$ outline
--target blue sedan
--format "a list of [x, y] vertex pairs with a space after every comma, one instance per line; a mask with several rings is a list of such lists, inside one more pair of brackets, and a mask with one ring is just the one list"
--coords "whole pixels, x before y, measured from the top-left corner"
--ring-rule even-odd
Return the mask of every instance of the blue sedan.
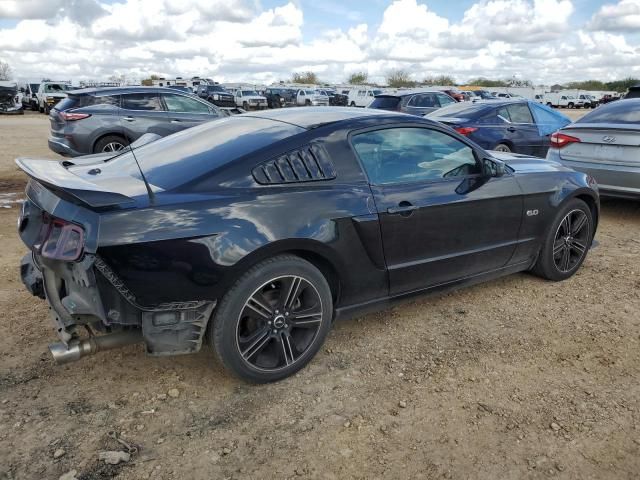
[[522, 99], [511, 99], [506, 100], [457, 103], [440, 109], [425, 116], [432, 119], [448, 125], [486, 149], [545, 157], [550, 144], [550, 135], [559, 129], [571, 123], [570, 119], [564, 115], [544, 105]]

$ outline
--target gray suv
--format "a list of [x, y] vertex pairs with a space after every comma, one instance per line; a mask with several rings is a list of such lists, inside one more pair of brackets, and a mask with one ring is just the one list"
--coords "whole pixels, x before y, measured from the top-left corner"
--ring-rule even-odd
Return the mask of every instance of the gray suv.
[[387, 93], [376, 95], [373, 101], [368, 108], [396, 111], [421, 116], [423, 116], [447, 105], [453, 104], [457, 101], [445, 93], [440, 91], [421, 90], [405, 91], [400, 90], [396, 93]]
[[133, 142], [146, 133], [154, 133], [162, 137], [202, 123], [226, 116], [219, 108], [191, 94], [167, 88], [151, 87], [116, 87], [114, 88], [89, 88], [68, 92], [68, 97], [60, 101], [50, 112], [51, 133], [48, 142], [49, 148], [57, 153], [71, 157], [102, 152], [118, 151]]

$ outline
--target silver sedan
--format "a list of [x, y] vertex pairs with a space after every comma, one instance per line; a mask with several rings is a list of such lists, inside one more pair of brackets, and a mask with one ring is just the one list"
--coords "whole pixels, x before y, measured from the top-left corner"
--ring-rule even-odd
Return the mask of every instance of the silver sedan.
[[554, 160], [574, 169], [590, 174], [598, 182], [601, 194], [606, 195], [640, 199], [640, 98], [620, 100], [604, 105], [589, 113], [574, 123], [563, 128], [551, 136], [551, 146], [547, 154], [547, 159]]

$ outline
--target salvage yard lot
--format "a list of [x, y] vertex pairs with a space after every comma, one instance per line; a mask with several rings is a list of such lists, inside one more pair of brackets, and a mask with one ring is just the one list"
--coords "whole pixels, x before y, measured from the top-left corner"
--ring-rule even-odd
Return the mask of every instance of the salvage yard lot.
[[[79, 479], [136, 479], [389, 478], [520, 479], [526, 478], [611, 479], [637, 478], [640, 462], [640, 203], [604, 199], [597, 239], [600, 243], [574, 277], [562, 283], [550, 283], [524, 273], [442, 296], [417, 299], [393, 309], [336, 324], [321, 354], [296, 376], [273, 385], [251, 386], [226, 374], [209, 349], [191, 357], [147, 358], [139, 346], [100, 354], [66, 366], [55, 366], [45, 346], [54, 339], [45, 302], [30, 296], [19, 281], [18, 266], [25, 249], [14, 231], [18, 207], [0, 208], [0, 387], [0, 479], [55, 479], [73, 469]], [[19, 155], [55, 157], [47, 148], [48, 118], [30, 113], [22, 117], [0, 117], [0, 194], [22, 191], [25, 179], [12, 162]], [[114, 429], [141, 450], [125, 465], [107, 466], [98, 462], [98, 452], [119, 447], [107, 434]], [[576, 116], [585, 111], [565, 111]]]

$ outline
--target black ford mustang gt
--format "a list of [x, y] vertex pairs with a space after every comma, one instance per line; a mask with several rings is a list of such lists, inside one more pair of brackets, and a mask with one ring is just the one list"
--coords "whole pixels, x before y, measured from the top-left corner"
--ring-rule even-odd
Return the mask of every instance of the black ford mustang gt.
[[92, 165], [18, 158], [17, 163], [30, 177], [18, 231], [31, 252], [22, 262], [23, 281], [31, 292], [48, 300], [54, 326], [62, 342], [49, 346], [58, 362], [70, 361], [97, 351], [142, 341], [152, 356], [197, 352], [205, 339], [212, 344], [223, 364], [242, 378], [257, 382], [277, 381], [301, 369], [321, 347], [334, 319], [383, 306], [414, 293], [440, 291], [528, 269], [549, 280], [563, 280], [574, 274], [584, 260], [595, 233], [599, 211], [598, 189], [591, 177], [542, 159], [485, 151], [447, 127], [429, 120], [397, 113], [336, 107], [278, 110], [245, 114], [200, 125]]

